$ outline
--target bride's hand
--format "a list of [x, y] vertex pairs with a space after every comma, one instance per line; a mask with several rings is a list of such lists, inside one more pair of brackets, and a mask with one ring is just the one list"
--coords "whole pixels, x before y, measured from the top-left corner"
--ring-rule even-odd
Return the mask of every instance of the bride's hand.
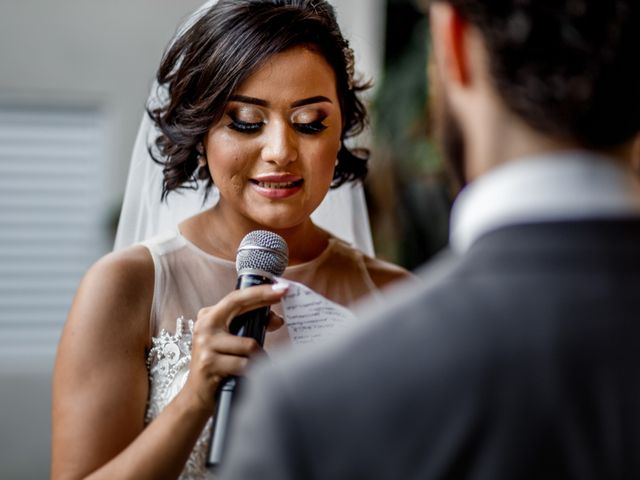
[[[236, 336], [229, 332], [229, 325], [234, 318], [243, 313], [279, 302], [286, 292], [286, 287], [265, 285], [233, 291], [224, 297], [215, 305], [201, 309], [198, 313], [193, 332], [190, 371], [185, 387], [186, 393], [190, 391], [203, 409], [213, 410], [216, 391], [223, 379], [229, 376], [241, 376], [244, 372], [251, 356], [262, 350], [256, 339]], [[271, 331], [280, 328], [284, 323], [281, 317], [271, 312], [267, 329]]]

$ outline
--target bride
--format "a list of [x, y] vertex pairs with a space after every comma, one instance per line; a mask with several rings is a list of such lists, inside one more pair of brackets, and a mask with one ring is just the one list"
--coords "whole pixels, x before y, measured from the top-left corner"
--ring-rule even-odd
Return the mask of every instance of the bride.
[[[360, 180], [366, 173], [366, 152], [350, 149], [344, 141], [363, 130], [367, 114], [356, 93], [365, 88], [353, 79], [353, 55], [339, 29], [331, 5], [320, 0], [223, 0], [205, 9], [166, 51], [158, 72], [158, 85], [166, 94], [148, 108], [158, 135], [150, 149], [155, 160], [162, 165], [162, 197], [170, 197], [195, 184], [215, 185], [219, 198], [214, 205], [186, 219], [169, 232], [117, 251], [99, 260], [82, 279], [60, 341], [54, 374], [52, 478], [206, 478], [204, 463], [216, 391], [224, 377], [244, 374], [249, 358], [261, 349], [254, 340], [229, 334], [229, 322], [241, 313], [272, 304], [276, 313], [285, 290], [266, 285], [234, 291], [236, 248], [250, 230], [267, 229], [282, 235], [289, 247], [289, 266], [282, 277], [302, 283], [345, 307], [408, 274], [405, 270], [368, 256], [316, 224], [311, 217], [332, 187]], [[273, 314], [265, 344], [267, 351], [290, 342], [281, 318]]]

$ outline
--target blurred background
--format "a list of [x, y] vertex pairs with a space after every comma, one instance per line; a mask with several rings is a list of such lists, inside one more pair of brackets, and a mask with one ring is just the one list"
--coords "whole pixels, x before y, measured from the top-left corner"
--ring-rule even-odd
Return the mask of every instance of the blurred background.
[[[110, 0], [0, 0], [0, 479], [46, 478], [49, 474], [51, 374], [57, 341], [78, 282], [89, 265], [111, 249], [126, 180], [131, 150], [154, 73], [164, 48], [179, 24], [203, 2], [199, 0]], [[366, 77], [373, 79], [375, 86], [368, 96], [372, 114], [372, 126], [368, 142], [372, 152], [370, 174], [365, 185], [377, 255], [413, 269], [431, 257], [446, 244], [450, 196], [440, 160], [427, 133], [427, 98], [425, 64], [427, 45], [426, 23], [414, 0], [333, 0], [342, 26], [356, 52], [357, 69]]]

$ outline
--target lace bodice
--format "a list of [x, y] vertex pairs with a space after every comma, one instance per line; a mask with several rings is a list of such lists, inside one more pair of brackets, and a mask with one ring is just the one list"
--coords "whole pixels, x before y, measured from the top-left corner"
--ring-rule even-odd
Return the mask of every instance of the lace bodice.
[[[152, 346], [147, 357], [147, 364], [150, 380], [150, 391], [147, 409], [145, 417], [145, 425], [155, 418], [178, 393], [183, 387], [188, 376], [191, 357], [191, 343], [193, 332], [193, 320], [185, 321], [183, 317], [176, 319], [175, 335], [163, 329], [158, 337], [152, 337]], [[211, 426], [211, 421], [209, 421], [199, 438], [180, 477], [181, 480], [193, 480], [207, 478], [207, 475], [214, 478], [205, 467], [205, 463]]]

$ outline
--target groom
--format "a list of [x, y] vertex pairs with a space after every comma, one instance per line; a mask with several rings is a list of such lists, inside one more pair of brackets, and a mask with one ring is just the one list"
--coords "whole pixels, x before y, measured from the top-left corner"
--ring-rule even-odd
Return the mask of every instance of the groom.
[[443, 150], [464, 187], [453, 208], [451, 231], [451, 256], [422, 271], [424, 286], [399, 288], [384, 311], [364, 313], [358, 332], [310, 354], [288, 356], [260, 371], [242, 407], [222, 478], [229, 480], [350, 479], [640, 479], [640, 186], [630, 166], [632, 140], [640, 129], [638, 0], [434, 0], [429, 11], [435, 66], [432, 79]]

